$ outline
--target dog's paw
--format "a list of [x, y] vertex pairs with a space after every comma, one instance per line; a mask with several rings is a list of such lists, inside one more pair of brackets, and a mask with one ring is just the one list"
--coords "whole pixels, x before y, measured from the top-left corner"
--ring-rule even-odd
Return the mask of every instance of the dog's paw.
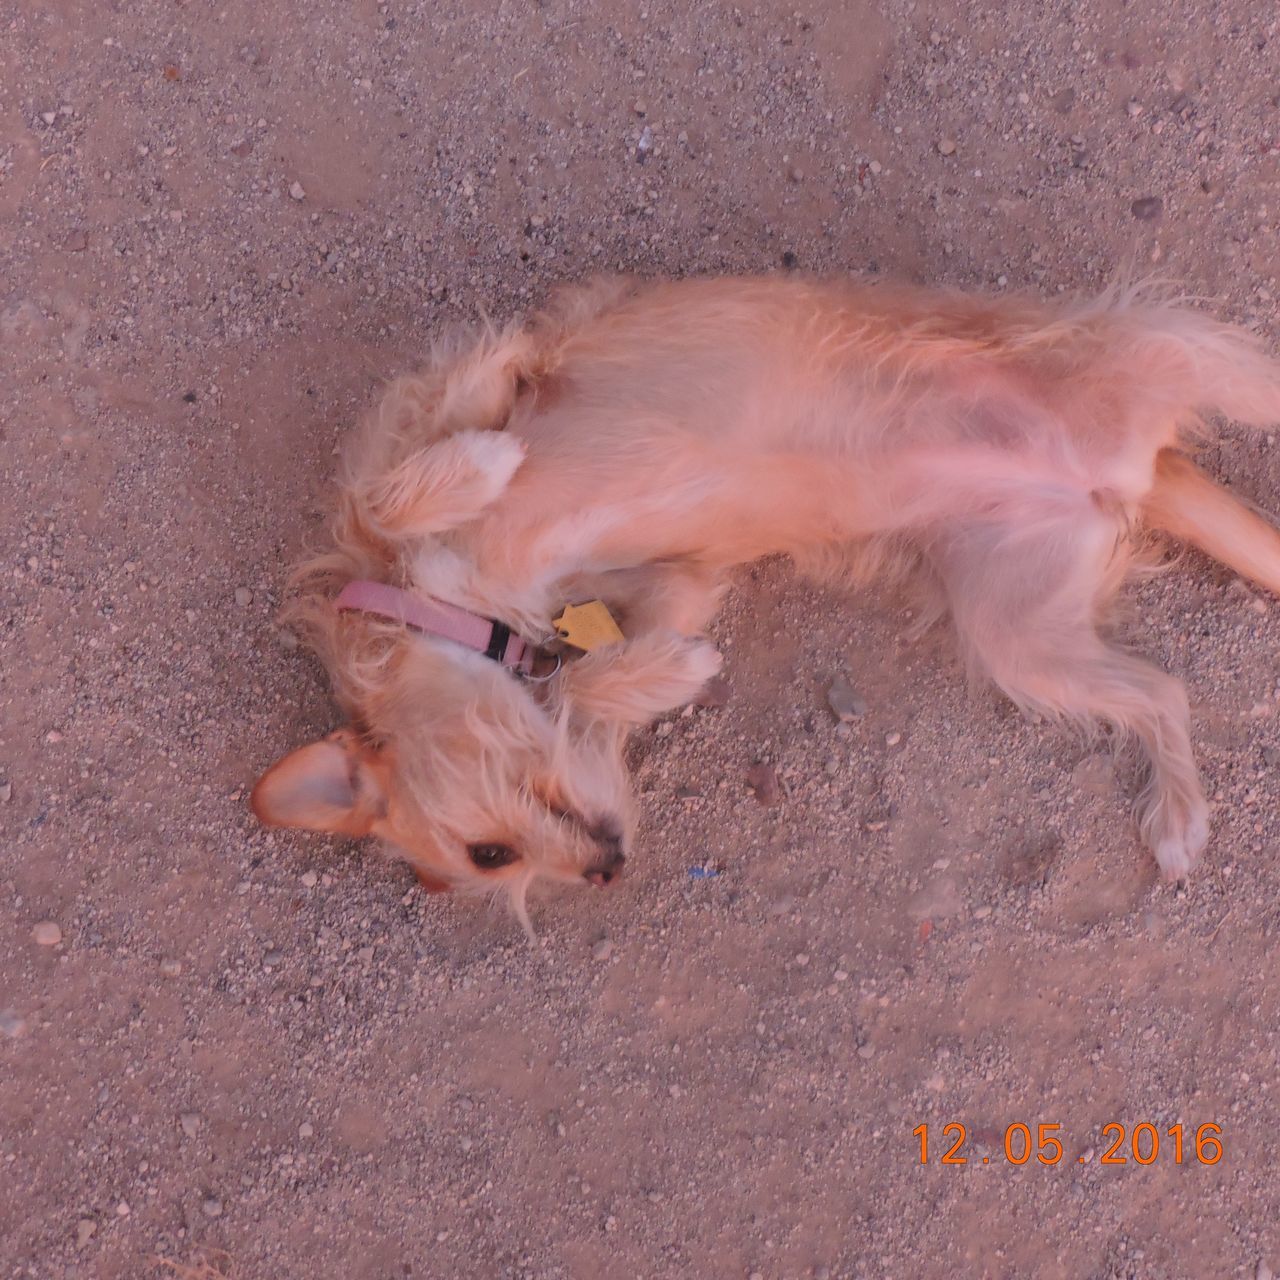
[[380, 480], [366, 488], [363, 495], [371, 519], [385, 531], [400, 536], [437, 534], [472, 520], [504, 493], [525, 458], [526, 446], [523, 440], [500, 431], [468, 430], [454, 434], [411, 455]]
[[1206, 846], [1209, 838], [1209, 817], [1207, 805], [1200, 801], [1187, 812], [1165, 818], [1158, 830], [1153, 830], [1149, 837], [1152, 850], [1165, 880], [1175, 882], [1186, 878]]
[[607, 720], [639, 726], [695, 700], [709, 681], [719, 673], [723, 656], [708, 642], [667, 633], [649, 633], [629, 642], [597, 650], [567, 668], [564, 678], [565, 696], [575, 711], [600, 720]]
[[506, 489], [525, 458], [527, 445], [522, 439], [502, 431], [480, 430], [468, 430], [456, 434], [442, 444], [455, 446], [462, 462], [473, 470], [475, 479], [475, 497], [480, 506], [486, 506], [496, 500]]

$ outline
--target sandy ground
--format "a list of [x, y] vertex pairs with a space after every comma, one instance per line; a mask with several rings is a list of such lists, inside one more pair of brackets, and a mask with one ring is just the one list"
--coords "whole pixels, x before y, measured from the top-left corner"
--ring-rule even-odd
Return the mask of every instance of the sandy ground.
[[[1132, 590], [1131, 639], [1189, 683], [1216, 831], [1204, 868], [1185, 889], [1160, 885], [1126, 818], [1126, 775], [1105, 752], [966, 692], [945, 634], [911, 642], [902, 601], [822, 594], [773, 563], [747, 573], [719, 625], [733, 699], [656, 725], [633, 752], [645, 815], [642, 845], [618, 891], [547, 897], [536, 906], [537, 948], [503, 912], [421, 895], [408, 872], [341, 843], [266, 834], [248, 816], [245, 790], [272, 756], [332, 724], [321, 676], [272, 624], [287, 563], [320, 525], [337, 440], [384, 376], [408, 367], [441, 322], [520, 310], [554, 281], [595, 271], [832, 270], [1050, 293], [1097, 286], [1125, 258], [1161, 269], [1277, 346], [1280, 11], [1266, 3], [836, 3], [721, 6], [327, 0], [296, 7], [241, 0], [0, 3], [0, 827], [0, 1275], [7, 1277], [931, 1277], [1256, 1277], [1280, 1268], [1277, 907], [1277, 606], [1198, 558]], [[1206, 462], [1245, 493], [1280, 508], [1274, 439], [1228, 427]], [[1060, 1123], [1061, 1162], [1011, 1164], [1005, 1131]], [[824, 690], [843, 672], [868, 707], [839, 733]], [[1225, 1153], [1212, 1167], [1196, 1159], [1194, 1132], [1218, 1123]], [[776, 770], [781, 794], [763, 806], [746, 782], [758, 761]], [[967, 1125], [966, 1165], [942, 1165], [947, 1122]], [[1135, 1162], [1130, 1135], [1145, 1122], [1162, 1136], [1154, 1163]], [[1126, 1164], [1103, 1164], [1109, 1123], [1125, 1125]]]

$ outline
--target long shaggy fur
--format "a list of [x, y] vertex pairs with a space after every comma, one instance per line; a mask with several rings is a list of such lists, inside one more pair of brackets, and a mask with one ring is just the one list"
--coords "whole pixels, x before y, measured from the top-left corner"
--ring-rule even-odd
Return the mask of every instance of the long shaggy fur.
[[[419, 373], [393, 383], [346, 450], [330, 547], [298, 570], [292, 616], [331, 672], [342, 709], [361, 732], [340, 739], [352, 755], [343, 775], [331, 749], [264, 776], [254, 800], [263, 819], [348, 831], [331, 816], [345, 793], [377, 834], [434, 882], [485, 891], [504, 886], [520, 903], [536, 877], [600, 879], [630, 840], [634, 822], [621, 756], [630, 729], [694, 698], [719, 664], [702, 636], [736, 564], [783, 552], [816, 577], [852, 585], [889, 573], [924, 583], [933, 603], [923, 616], [950, 613], [969, 669], [1026, 708], [1084, 725], [1107, 723], [1139, 744], [1149, 779], [1139, 803], [1140, 830], [1168, 876], [1184, 875], [1208, 838], [1208, 812], [1192, 757], [1186, 696], [1177, 681], [1108, 642], [1099, 628], [1126, 575], [1150, 563], [1153, 535], [1170, 535], [1200, 547], [1273, 590], [1280, 590], [1280, 537], [1267, 521], [1200, 473], [1186, 456], [1214, 412], [1257, 424], [1280, 421], [1280, 369], [1252, 337], [1151, 286], [1119, 286], [1092, 300], [1064, 305], [844, 282], [752, 279], [650, 284], [611, 280], [563, 291], [531, 321], [442, 340]], [[571, 663], [547, 686], [525, 685], [469, 651], [332, 607], [332, 597], [352, 578], [374, 578], [500, 619], [539, 642], [564, 604], [600, 597], [621, 622], [628, 641]], [[479, 866], [475, 849], [499, 845], [512, 856], [501, 868]], [[299, 821], [314, 791], [317, 818]]]

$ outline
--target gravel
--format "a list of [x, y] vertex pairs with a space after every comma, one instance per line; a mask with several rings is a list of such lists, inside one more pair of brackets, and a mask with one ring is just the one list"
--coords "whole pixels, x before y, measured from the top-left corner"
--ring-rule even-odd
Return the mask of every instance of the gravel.
[[[1195, 555], [1130, 586], [1121, 636], [1187, 682], [1215, 828], [1204, 868], [1182, 888], [1160, 884], [1126, 814], [1137, 780], [1127, 760], [971, 689], [943, 627], [926, 630], [909, 594], [808, 584], [779, 562], [744, 571], [713, 628], [733, 691], [633, 742], [642, 837], [609, 892], [534, 894], [535, 944], [501, 908], [420, 893], [409, 871], [362, 845], [261, 829], [246, 808], [254, 778], [275, 756], [337, 724], [314, 661], [285, 642], [275, 620], [291, 560], [320, 533], [340, 438], [383, 379], [413, 367], [432, 335], [484, 312], [500, 324], [564, 280], [599, 272], [834, 271], [1048, 295], [1100, 288], [1121, 265], [1158, 272], [1279, 351], [1275, 6], [1195, 3], [772, 6], [390, 4], [208, 7], [141, 0], [125, 5], [8, 5], [0, 48], [0, 486], [0, 721], [0, 885], [0, 1273], [6, 1277], [650, 1277], [1076, 1276], [1247, 1280], [1280, 1258], [1280, 1188], [1274, 1175], [1280, 1036], [1276, 604]], [[1201, 460], [1245, 496], [1280, 511], [1275, 435], [1227, 425]], [[1011, 1165], [1003, 1140], [1011, 1124], [1061, 1124], [1062, 1163]], [[1108, 1123], [1165, 1134], [1156, 1164], [1103, 1165]], [[1223, 1161], [1170, 1163], [1170, 1126], [1223, 1125]], [[762, 806], [742, 780], [758, 761], [773, 768], [786, 803]], [[840, 671], [867, 703], [846, 720], [825, 699]], [[965, 1165], [941, 1165], [949, 1122], [966, 1125]], [[39, 922], [57, 923], [60, 944], [33, 943]]]

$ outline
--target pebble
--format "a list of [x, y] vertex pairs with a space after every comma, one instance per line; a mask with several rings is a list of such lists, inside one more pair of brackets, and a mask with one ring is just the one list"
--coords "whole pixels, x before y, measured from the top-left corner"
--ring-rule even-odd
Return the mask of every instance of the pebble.
[[1163, 210], [1163, 202], [1161, 198], [1156, 196], [1149, 196], [1135, 200], [1131, 205], [1131, 213], [1136, 219], [1144, 221], [1155, 221], [1161, 217]]
[[301, 876], [301, 882], [305, 888], [313, 888], [318, 884], [319, 878], [316, 872], [308, 871]]
[[1265, 1260], [1259, 1260], [1255, 1274], [1255, 1280], [1274, 1280], [1274, 1274], [1272, 1269]]
[[187, 1138], [195, 1138], [201, 1126], [201, 1118], [197, 1113], [191, 1112], [181, 1113], [179, 1120], [180, 1126]]
[[846, 723], [865, 714], [867, 709], [867, 703], [853, 688], [846, 677], [842, 674], [836, 676], [828, 688], [827, 695], [828, 704], [839, 721]]
[[950, 156], [954, 154], [957, 148], [956, 142], [952, 139], [948, 138], [944, 138], [937, 144], [939, 153], [944, 156]]
[[246, 587], [241, 586], [235, 589], [234, 596], [236, 604], [241, 607], [247, 607], [253, 602], [253, 592]]
[[80, 229], [76, 229], [69, 233], [64, 242], [63, 247], [70, 252], [82, 252], [88, 248], [88, 238], [86, 232]]
[[221, 1200], [213, 1196], [206, 1196], [202, 1202], [202, 1209], [205, 1215], [212, 1218], [220, 1217], [223, 1212], [223, 1206]]
[[753, 791], [758, 802], [767, 807], [775, 806], [781, 800], [781, 790], [776, 771], [772, 766], [763, 762], [757, 762], [747, 771], [746, 780]]
[[865, 1060], [871, 1059], [874, 1055], [874, 1048], [869, 1044], [858, 1045], [857, 1052], [859, 1057]]
[[32, 939], [40, 946], [50, 947], [58, 945], [62, 940], [63, 935], [60, 926], [53, 921], [47, 920], [36, 924], [31, 932]]
[[603, 961], [608, 959], [612, 955], [613, 949], [613, 945], [612, 941], [607, 939], [602, 939], [595, 943], [592, 949], [592, 958], [598, 961]]
[[122, 1201], [117, 1204], [115, 1211], [116, 1215], [121, 1218], [128, 1217], [131, 1212], [131, 1207], [127, 1201]]
[[21, 1038], [27, 1030], [27, 1024], [24, 1018], [12, 1009], [2, 1009], [0, 1013], [0, 1034], [11, 1039]]
[[12, 785], [10, 781], [6, 780], [0, 784], [0, 802], [9, 803], [12, 798]]
[[300, 1138], [307, 1139], [311, 1138], [314, 1134], [314, 1130], [313, 1125], [309, 1122], [303, 1122], [299, 1127], [298, 1133]]
[[41, 113], [41, 120], [48, 125], [53, 125], [57, 119], [57, 113], [53, 111]]
[[83, 1248], [96, 1233], [97, 1225], [93, 1219], [87, 1218], [82, 1218], [77, 1222], [76, 1235], [77, 1246]]
[[159, 968], [161, 975], [167, 978], [175, 978], [181, 975], [182, 971], [182, 963], [173, 959], [165, 959], [160, 962]]
[[299, 182], [295, 181], [291, 185], [289, 189], [289, 194], [292, 199], [296, 201], [300, 201], [304, 199], [306, 195], [305, 190]]
[[886, 735], [885, 740], [887, 746], [892, 747], [899, 745], [902, 740], [902, 736], [900, 732], [894, 731]]

